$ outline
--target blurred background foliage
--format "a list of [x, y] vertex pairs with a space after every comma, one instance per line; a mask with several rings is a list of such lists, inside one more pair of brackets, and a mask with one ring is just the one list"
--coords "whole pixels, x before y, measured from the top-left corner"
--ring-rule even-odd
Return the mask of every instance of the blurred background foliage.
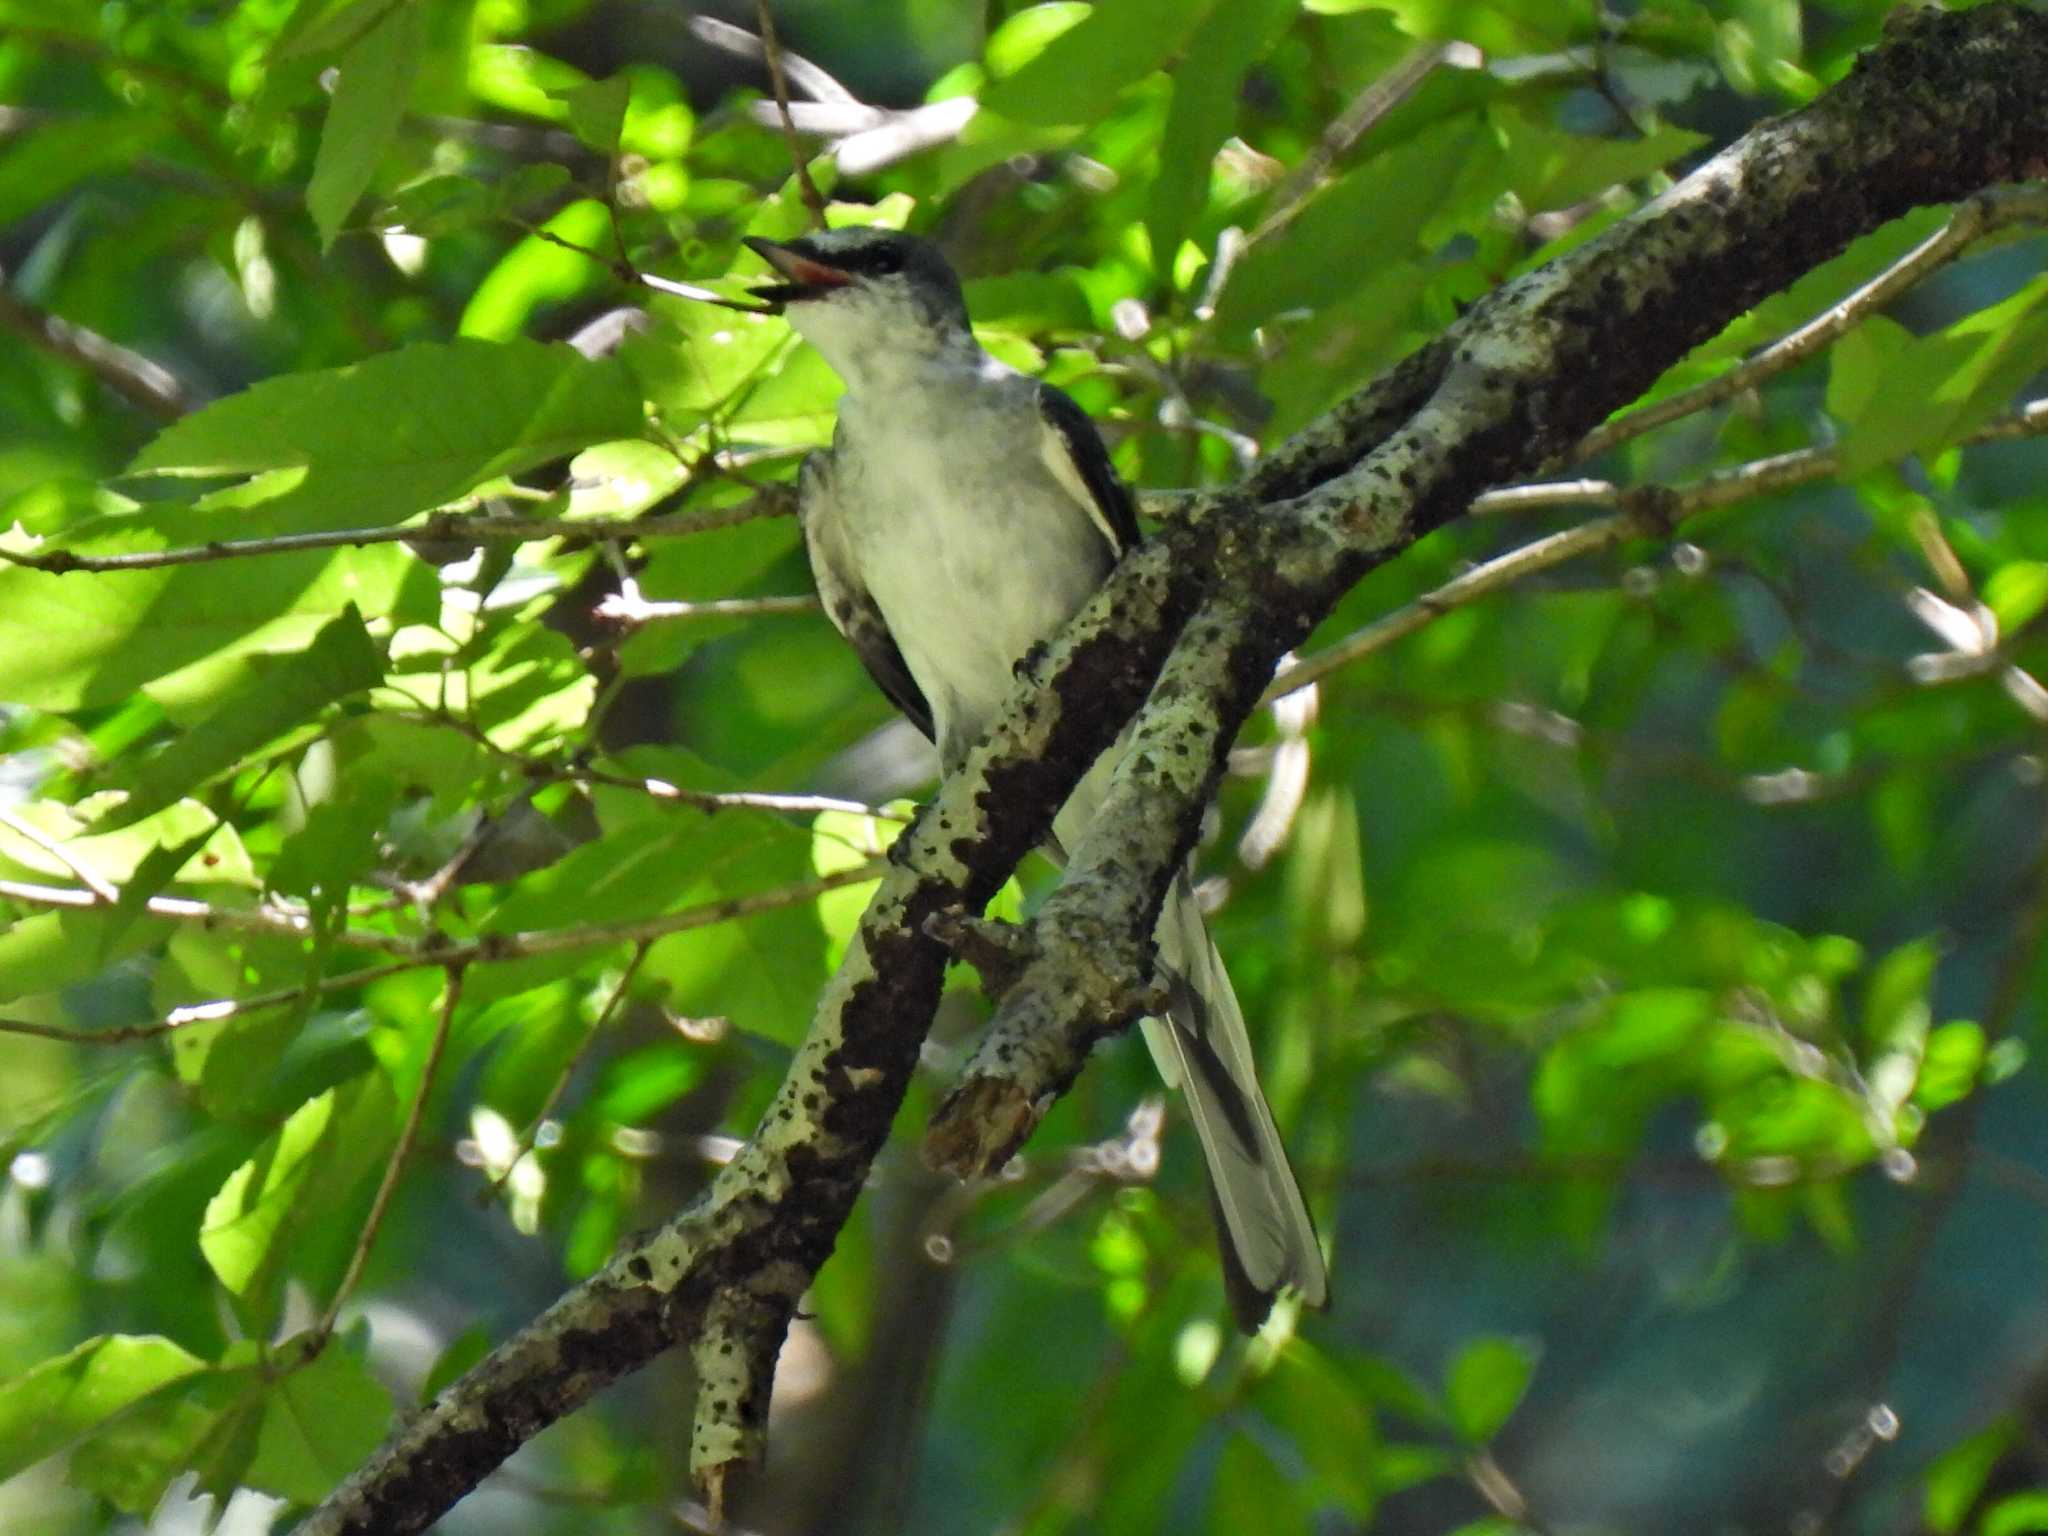
[[[591, 516], [737, 517], [829, 432], [835, 381], [777, 322], [648, 293], [628, 268], [735, 290], [757, 269], [737, 241], [804, 225], [746, 8], [573, 0], [0, 0], [0, 553], [101, 556], [396, 525], [438, 508], [541, 520], [527, 541], [420, 535], [117, 573], [0, 568], [0, 1524], [27, 1533], [280, 1529], [378, 1442], [391, 1419], [695, 1192], [760, 1110], [861, 907], [859, 874], [931, 767], [815, 611], [788, 517], [580, 544], [560, 531]], [[1994, 239], [1810, 362], [1599, 459], [1594, 473], [1668, 485], [1812, 445], [1840, 447], [1842, 473], [1549, 569], [1346, 666], [1247, 733], [1201, 868], [1276, 1103], [1334, 1254], [1335, 1304], [1247, 1343], [1226, 1332], [1196, 1157], [1135, 1046], [1108, 1048], [996, 1188], [950, 1188], [918, 1167], [915, 1130], [984, 1009], [967, 979], [948, 991], [926, 1075], [782, 1362], [771, 1461], [737, 1513], [757, 1531], [1873, 1532], [2046, 1530], [2048, 1094], [2032, 1053], [2043, 1016], [2043, 445], [1953, 445], [2041, 385], [2042, 239]], [[1041, 4], [778, 3], [803, 139], [840, 220], [908, 222], [955, 256], [988, 346], [1079, 397], [1141, 486], [1222, 483], [1495, 285], [1605, 226], [1760, 118], [1808, 101], [1880, 35], [1882, 2], [1139, 0]], [[540, 1438], [443, 1522], [450, 1533], [689, 1530], [687, 1365], [667, 1360]], [[1318, 635], [1319, 648], [1583, 512], [1467, 518], [1363, 581]], [[1660, 394], [1697, 383], [1836, 300], [1941, 224], [1935, 209], [1870, 237], [1673, 369]], [[581, 942], [448, 975], [375, 952], [431, 934], [470, 944], [582, 926]], [[373, 1245], [363, 1243], [375, 1191], [418, 1101], [419, 1135]], [[743, 791], [847, 800], [707, 809]], [[620, 924], [683, 913], [659, 943]]]

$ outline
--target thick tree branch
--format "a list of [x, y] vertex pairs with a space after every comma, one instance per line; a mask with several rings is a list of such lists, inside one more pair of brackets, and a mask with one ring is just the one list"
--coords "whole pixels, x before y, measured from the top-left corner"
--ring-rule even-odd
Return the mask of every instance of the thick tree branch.
[[[1196, 766], [1158, 774], [1151, 795], [1139, 793], [1142, 765], [1119, 769], [1114, 808], [1074, 853], [1075, 870], [1040, 914], [1046, 933], [1103, 932], [1123, 953], [1096, 961], [1129, 976], [1146, 975], [1147, 919], [1190, 842], [1225, 745], [1267, 685], [1279, 659], [1364, 571], [1465, 509], [1479, 492], [1552, 464], [1694, 345], [1858, 236], [1909, 208], [2048, 171], [2048, 16], [1990, 5], [1967, 13], [1903, 12], [1888, 41], [1808, 110], [1761, 126], [1643, 212], [1483, 301], [1451, 330], [1275, 453], [1240, 491], [1203, 499], [1196, 516], [1132, 555], [1020, 685], [992, 732], [908, 830], [761, 1128], [694, 1205], [563, 1298], [415, 1417], [299, 1528], [309, 1536], [420, 1531], [533, 1433], [666, 1347], [687, 1342], [704, 1373], [693, 1465], [708, 1488], [760, 1450], [769, 1360], [803, 1288], [828, 1254], [901, 1100], [936, 1000], [945, 953], [924, 931], [934, 913], [979, 909], [1176, 654], [1138, 739], [1168, 745], [1180, 721]], [[1100, 1030], [1102, 1012], [1050, 1023], [1077, 1038]], [[1002, 1009], [1040, 1006], [1020, 984]]]
[[[1989, 77], [1973, 92], [1956, 77], [1960, 58], [1989, 71], [1998, 47], [1970, 27], [1919, 20], [1899, 28], [1892, 45], [1865, 59], [1846, 83], [1806, 113], [1763, 126], [1604, 236], [1488, 296], [1417, 363], [1303, 432], [1260, 471], [1267, 485], [1294, 486], [1303, 462], [1335, 474], [1311, 490], [1251, 511], [1227, 505], [1210, 519], [1217, 591], [1251, 595], [1234, 622], [1191, 625], [1180, 637], [1167, 673], [1138, 727], [1141, 740], [1155, 719], [1218, 721], [1224, 748], [1264, 693], [1282, 656], [1362, 573], [1469, 506], [1484, 486], [1560, 458], [1616, 405], [1760, 298], [1911, 204], [1972, 192], [1949, 146], [1923, 140], [1935, 108], [2036, 111], [2048, 102], [2040, 81], [2010, 93]], [[1221, 763], [1220, 750], [1193, 786], [1163, 775], [1138, 793], [1139, 766], [1129, 761], [1062, 883], [1031, 925], [1031, 946], [1048, 956], [1066, 950], [1067, 970], [1005, 995], [984, 1048], [936, 1117], [927, 1146], [941, 1165], [967, 1176], [999, 1168], [1106, 1028], [1115, 1026], [1107, 979], [1143, 974], [1160, 896], [1183, 862]], [[1997, 176], [2048, 169], [2048, 132], [2016, 123], [2011, 134], [1989, 133], [1980, 171]], [[1913, 42], [1962, 99], [1931, 104], [1924, 88], [1904, 90], [1905, 111], [1880, 99], [1900, 85]], [[1993, 28], [2011, 48], [2027, 35], [2038, 61], [2048, 63], [2048, 20], [2004, 11]], [[1428, 389], [1401, 426], [1380, 435], [1386, 400]], [[1617, 518], [1593, 535], [1559, 535], [1567, 551], [1625, 531]], [[1763, 470], [1725, 484], [1752, 495]], [[1200, 519], [1174, 532], [1199, 539]], [[1067, 939], [1087, 944], [1085, 968]], [[1657, 511], [1646, 494], [1632, 512]]]

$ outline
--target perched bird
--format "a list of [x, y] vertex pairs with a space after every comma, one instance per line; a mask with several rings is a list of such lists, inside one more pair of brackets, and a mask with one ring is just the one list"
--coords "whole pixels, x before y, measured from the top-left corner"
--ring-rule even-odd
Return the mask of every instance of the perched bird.
[[[852, 226], [781, 243], [753, 237], [746, 242], [786, 281], [757, 289], [845, 381], [832, 448], [809, 456], [801, 473], [798, 513], [824, 610], [889, 698], [936, 743], [945, 772], [955, 770], [999, 710], [1021, 658], [1058, 633], [1139, 537], [1131, 494], [1115, 472], [1092, 421], [1066, 394], [996, 361], [975, 342], [959, 278], [932, 244], [891, 230]], [[1173, 998], [1168, 1019], [1145, 1021], [1145, 1035], [1167, 1084], [1184, 1089], [1210, 1174], [1230, 1299], [1241, 1325], [1255, 1329], [1284, 1285], [1315, 1306], [1326, 1301], [1327, 1278], [1314, 1229], [1260, 1086], [1241, 1011], [1184, 874], [1168, 894], [1155, 938]], [[1099, 805], [1116, 758], [1110, 751], [1075, 791], [1053, 823], [1057, 844], [1075, 847]]]

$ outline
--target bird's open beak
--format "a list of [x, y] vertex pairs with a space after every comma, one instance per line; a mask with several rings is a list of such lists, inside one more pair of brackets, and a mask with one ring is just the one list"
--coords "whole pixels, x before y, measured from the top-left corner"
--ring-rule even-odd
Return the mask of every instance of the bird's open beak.
[[775, 313], [790, 303], [816, 299], [851, 283], [852, 275], [842, 269], [822, 261], [793, 245], [785, 245], [760, 237], [745, 237], [743, 242], [790, 281], [753, 288], [750, 293], [768, 304]]

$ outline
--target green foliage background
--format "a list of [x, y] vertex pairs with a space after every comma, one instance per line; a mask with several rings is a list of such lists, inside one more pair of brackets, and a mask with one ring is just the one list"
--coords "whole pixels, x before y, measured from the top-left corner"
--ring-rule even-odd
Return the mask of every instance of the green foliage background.
[[[558, 534], [589, 517], [734, 515], [829, 433], [835, 382], [778, 324], [624, 286], [616, 264], [737, 291], [757, 267], [738, 239], [803, 227], [783, 135], [751, 112], [764, 80], [664, 8], [614, 0], [0, 0], [0, 554], [102, 556], [400, 525], [438, 508], [549, 520], [554, 537], [356, 542], [119, 573], [0, 568], [0, 1473], [0, 1528], [61, 1533], [195, 1527], [208, 1494], [232, 1531], [268, 1530], [325, 1493], [412, 1403], [693, 1192], [763, 1104], [859, 911], [861, 887], [811, 891], [887, 844], [891, 815], [691, 803], [749, 790], [888, 803], [930, 770], [818, 614], [774, 604], [629, 625], [597, 612], [628, 570], [650, 602], [761, 599], [809, 590], [788, 517], [590, 545]], [[761, 1531], [2021, 1531], [2048, 1528], [2040, 1472], [2047, 1096], [2031, 1054], [2042, 1019], [2044, 470], [2038, 441], [1952, 446], [2037, 388], [2048, 347], [2041, 237], [1997, 239], [1810, 363], [1601, 460], [1617, 481], [1674, 483], [1817, 443], [1841, 445], [1842, 475], [1547, 571], [1331, 675], [1309, 720], [1258, 724], [1204, 857], [1214, 917], [1334, 1259], [1335, 1305], [1247, 1345], [1225, 1334], [1198, 1167], [1171, 1104], [1159, 1144], [1141, 1051], [1107, 1050], [999, 1188], [949, 1189], [916, 1166], [915, 1130], [982, 1009], [970, 984], [949, 991], [928, 1074], [784, 1361], [773, 1458], [740, 1518]], [[966, 128], [858, 176], [815, 163], [842, 220], [908, 221], [956, 255], [987, 345], [1079, 397], [1141, 486], [1220, 483], [1507, 278], [1603, 227], [1760, 117], [1807, 101], [1879, 35], [1885, 4], [1155, 0], [1019, 5], [779, 6], [783, 40], [885, 107], [975, 98]], [[666, 1362], [543, 1437], [444, 1523], [449, 1532], [685, 1529], [686, 1368]], [[1660, 393], [1697, 383], [1839, 298], [1941, 225], [1934, 209], [1866, 239], [1672, 370]], [[1361, 583], [1320, 645], [1581, 513], [1467, 518]], [[1348, 103], [1424, 43], [1457, 47], [1300, 201], [1289, 182]], [[422, 1132], [332, 1344], [311, 1351], [416, 1099]], [[51, 316], [168, 369], [154, 407], [123, 395]], [[482, 956], [462, 980], [376, 952], [435, 935]], [[495, 961], [489, 942], [585, 926], [587, 943]], [[669, 913], [706, 920], [644, 947], [616, 926]], [[1215, 256], [1229, 229], [1252, 235], [1218, 294]], [[646, 323], [603, 347], [604, 318], [630, 304]], [[780, 893], [779, 905], [723, 921], [718, 903]], [[232, 920], [286, 910], [296, 935]]]

